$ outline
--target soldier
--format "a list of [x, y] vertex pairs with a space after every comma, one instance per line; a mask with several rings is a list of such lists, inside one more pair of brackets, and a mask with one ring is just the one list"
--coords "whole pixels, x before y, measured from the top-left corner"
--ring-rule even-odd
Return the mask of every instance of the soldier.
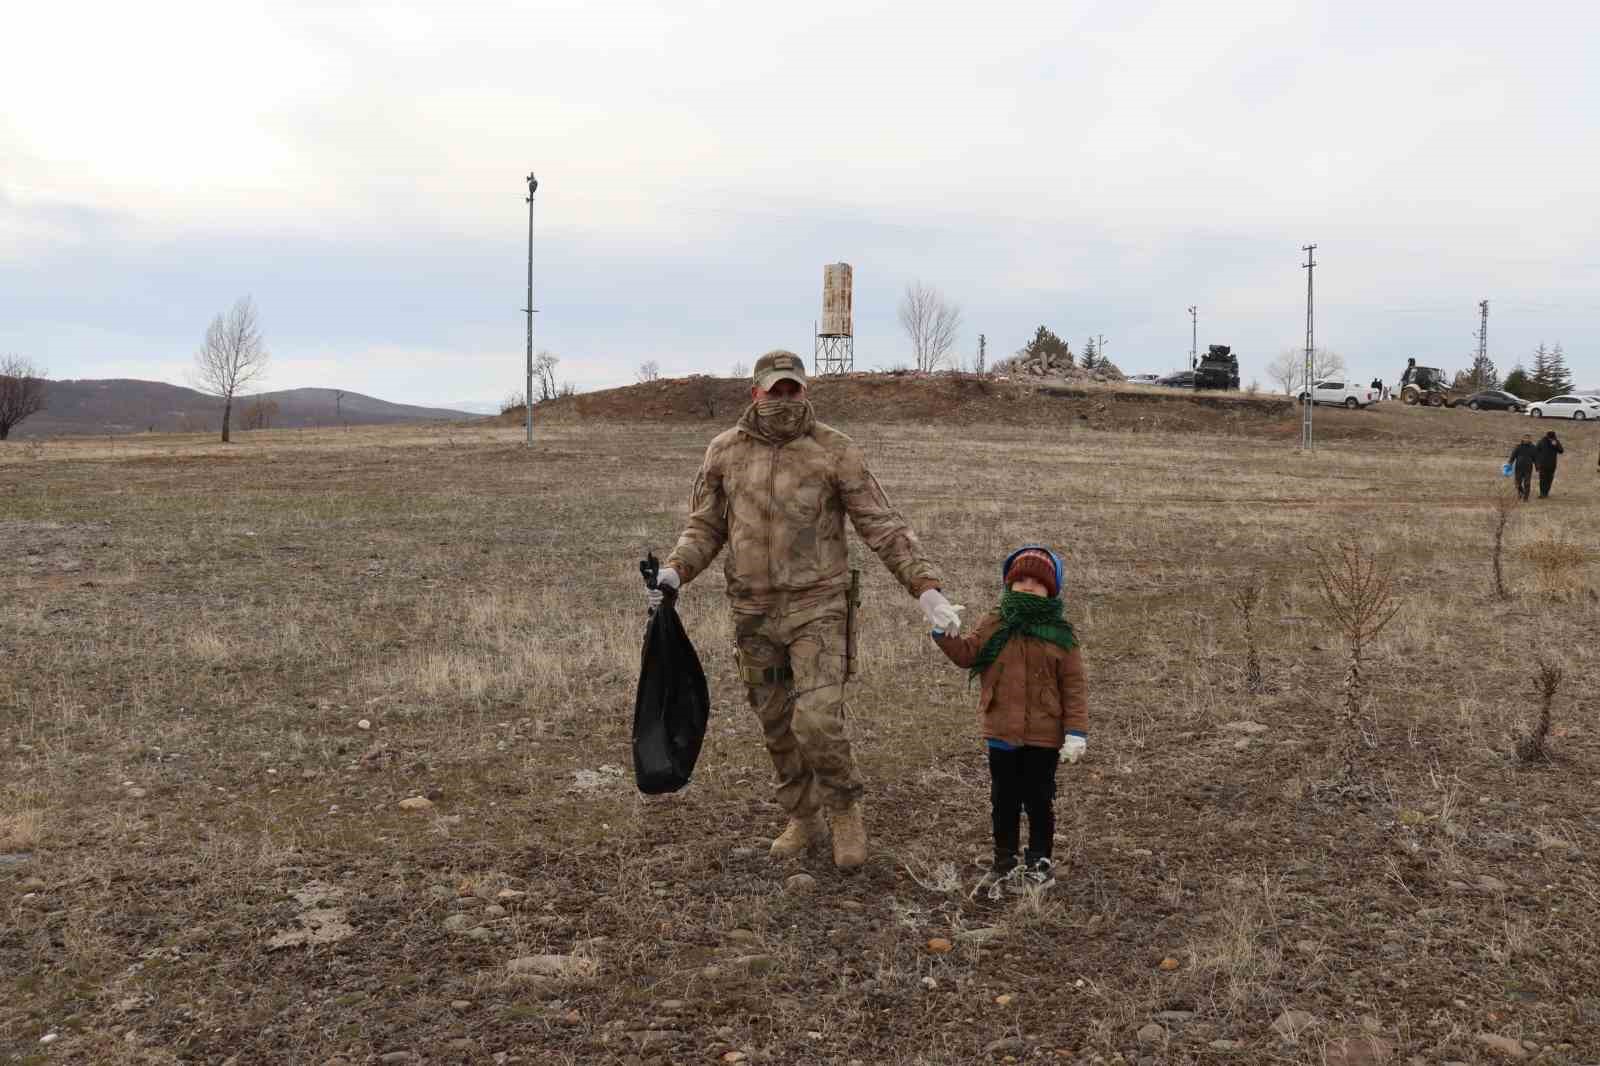
[[677, 588], [699, 575], [726, 544], [724, 569], [734, 624], [739, 666], [776, 772], [776, 793], [790, 820], [769, 850], [775, 859], [796, 856], [831, 830], [834, 862], [840, 868], [855, 868], [866, 861], [866, 839], [861, 800], [863, 785], [854, 762], [845, 724], [844, 684], [851, 670], [853, 600], [844, 525], [847, 516], [861, 538], [919, 603], [931, 628], [958, 635], [961, 611], [940, 592], [941, 576], [868, 468], [862, 451], [846, 435], [816, 420], [806, 393], [805, 369], [798, 355], [777, 349], [759, 358], [753, 372], [752, 402], [737, 424], [712, 440], [693, 487], [689, 521], [657, 579], [658, 586]]

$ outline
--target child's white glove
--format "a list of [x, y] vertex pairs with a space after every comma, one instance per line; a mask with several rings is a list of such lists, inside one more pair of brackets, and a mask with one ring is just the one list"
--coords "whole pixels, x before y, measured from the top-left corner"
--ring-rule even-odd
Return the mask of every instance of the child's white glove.
[[1075, 764], [1084, 753], [1086, 749], [1086, 737], [1070, 733], [1065, 736], [1061, 754], [1063, 759], [1070, 764]]
[[662, 590], [670, 588], [675, 591], [680, 588], [680, 578], [674, 568], [664, 567], [658, 571], [656, 578], [656, 587], [652, 589], [647, 589], [647, 601], [649, 608], [653, 610], [663, 602], [664, 594]]
[[960, 605], [952, 605], [939, 589], [930, 589], [919, 595], [919, 603], [924, 611], [927, 621], [934, 633], [953, 637], [959, 635], [961, 627], [960, 611], [965, 609]]

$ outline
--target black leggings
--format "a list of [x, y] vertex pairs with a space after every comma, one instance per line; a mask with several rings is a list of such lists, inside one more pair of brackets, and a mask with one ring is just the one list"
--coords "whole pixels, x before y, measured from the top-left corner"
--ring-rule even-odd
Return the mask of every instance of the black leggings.
[[1555, 467], [1547, 468], [1539, 468], [1539, 494], [1541, 498], [1548, 497], [1556, 472]]
[[1009, 751], [990, 747], [988, 751], [991, 780], [992, 826], [997, 860], [1015, 856], [1018, 850], [1021, 810], [1026, 807], [1029, 823], [1028, 859], [1051, 857], [1055, 823], [1053, 808], [1059, 751], [1053, 748], [1021, 747]]

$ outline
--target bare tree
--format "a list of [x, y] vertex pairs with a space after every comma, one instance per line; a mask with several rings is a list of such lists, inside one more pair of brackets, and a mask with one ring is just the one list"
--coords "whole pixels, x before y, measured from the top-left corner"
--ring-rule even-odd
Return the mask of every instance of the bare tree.
[[[1267, 367], [1268, 376], [1284, 390], [1285, 395], [1293, 395], [1305, 389], [1308, 383], [1304, 382], [1305, 354], [1304, 349], [1291, 349], [1283, 350]], [[1346, 368], [1343, 356], [1334, 351], [1319, 348], [1313, 351], [1313, 382], [1342, 375]]]
[[1283, 390], [1284, 395], [1291, 396], [1295, 393], [1296, 387], [1300, 383], [1303, 372], [1303, 353], [1292, 350], [1285, 350], [1267, 365], [1267, 376]]
[[638, 381], [642, 383], [655, 381], [660, 378], [660, 370], [658, 362], [654, 360], [648, 360], [640, 364], [637, 373]]
[[[1345, 361], [1340, 353], [1327, 349], [1318, 348], [1313, 350], [1313, 374], [1315, 380], [1321, 380], [1332, 377], [1341, 376], [1346, 372], [1346, 365]], [[1301, 355], [1303, 362], [1303, 351]]]
[[234, 395], [264, 374], [269, 359], [253, 302], [248, 296], [240, 298], [229, 312], [217, 315], [209, 326], [201, 349], [196, 353], [193, 380], [196, 388], [224, 399], [221, 440], [225, 443], [230, 441], [230, 420]]
[[749, 365], [742, 362], [735, 362], [731, 368], [730, 373], [730, 377], [737, 379], [749, 378], [751, 373]]
[[534, 371], [536, 402], [542, 402], [555, 399], [559, 392], [553, 370], [561, 358], [548, 350], [541, 350], [534, 358]]
[[945, 363], [954, 344], [961, 325], [960, 309], [948, 302], [939, 290], [918, 280], [907, 286], [898, 309], [899, 320], [912, 343], [916, 369], [925, 372], [934, 371]]
[[16, 355], [0, 356], [0, 441], [6, 440], [15, 426], [44, 408], [47, 394], [47, 384], [43, 370], [34, 366], [31, 361]]

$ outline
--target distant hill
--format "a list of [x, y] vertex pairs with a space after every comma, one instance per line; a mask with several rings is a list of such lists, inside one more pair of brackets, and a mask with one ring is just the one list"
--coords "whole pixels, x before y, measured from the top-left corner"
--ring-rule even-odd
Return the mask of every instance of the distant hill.
[[[24, 421], [11, 434], [16, 438], [65, 435], [219, 431], [223, 404], [218, 398], [185, 387], [133, 379], [84, 379], [50, 381], [46, 409]], [[482, 417], [470, 412], [393, 403], [357, 393], [321, 388], [300, 388], [235, 398], [232, 425], [240, 429], [242, 410], [258, 399], [278, 405], [270, 423], [273, 428], [396, 423], [433, 420], [463, 420]]]

